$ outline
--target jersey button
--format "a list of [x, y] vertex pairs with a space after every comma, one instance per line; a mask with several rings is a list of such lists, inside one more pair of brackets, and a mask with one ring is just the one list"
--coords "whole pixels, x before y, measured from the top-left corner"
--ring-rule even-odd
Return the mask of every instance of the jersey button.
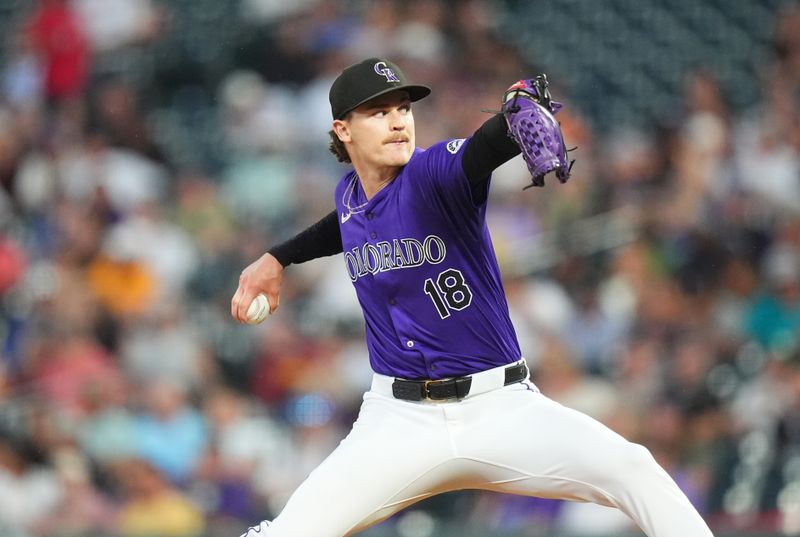
[[435, 371], [437, 368], [436, 364], [431, 364], [429, 369], [432, 371]]
[[413, 348], [414, 346], [414, 342], [412, 340], [408, 340], [406, 343], [406, 346], [409, 348]]
[[377, 238], [377, 234], [374, 232], [373, 231], [370, 235], [372, 239], [376, 239]]
[[389, 304], [393, 306], [397, 304], [397, 301], [393, 298], [389, 300]]
[[369, 220], [373, 220], [374, 216], [373, 213], [370, 212], [366, 214], [367, 219]]

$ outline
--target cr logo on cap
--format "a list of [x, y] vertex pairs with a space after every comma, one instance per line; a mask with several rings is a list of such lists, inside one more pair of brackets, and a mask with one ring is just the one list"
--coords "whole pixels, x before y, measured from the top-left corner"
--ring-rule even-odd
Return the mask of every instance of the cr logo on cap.
[[381, 61], [374, 64], [374, 69], [376, 73], [385, 77], [386, 77], [387, 82], [400, 82], [392, 69], [386, 66], [386, 62]]

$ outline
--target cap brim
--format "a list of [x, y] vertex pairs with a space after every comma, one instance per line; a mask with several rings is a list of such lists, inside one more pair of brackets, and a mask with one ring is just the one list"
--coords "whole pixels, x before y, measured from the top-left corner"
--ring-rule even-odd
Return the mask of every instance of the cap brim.
[[381, 96], [395, 91], [402, 90], [408, 92], [409, 96], [411, 102], [415, 102], [428, 96], [431, 92], [431, 88], [423, 85], [402, 85], [400, 86], [388, 88], [372, 95], [364, 99], [353, 106], [343, 111], [337, 119], [341, 119], [350, 112], [369, 101]]

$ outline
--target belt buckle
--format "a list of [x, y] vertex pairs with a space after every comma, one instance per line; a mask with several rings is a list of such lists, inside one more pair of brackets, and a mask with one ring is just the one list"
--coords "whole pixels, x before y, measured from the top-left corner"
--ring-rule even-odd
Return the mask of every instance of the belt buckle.
[[434, 401], [440, 401], [447, 400], [447, 398], [439, 399], [432, 398], [430, 395], [429, 388], [432, 385], [440, 385], [452, 379], [446, 378], [448, 379], [428, 380], [423, 381], [423, 399]]
[[423, 391], [422, 395], [423, 399], [430, 399], [429, 392], [429, 386], [438, 381], [432, 380], [427, 380], [423, 381], [423, 387], [422, 391]]

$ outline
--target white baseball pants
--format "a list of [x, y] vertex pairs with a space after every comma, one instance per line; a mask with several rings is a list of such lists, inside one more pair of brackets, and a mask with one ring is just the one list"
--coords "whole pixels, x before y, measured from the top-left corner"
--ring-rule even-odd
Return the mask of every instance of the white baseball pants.
[[682, 492], [644, 447], [630, 442], [593, 419], [546, 398], [528, 381], [473, 394], [502, 381], [502, 368], [477, 374], [471, 394], [460, 402], [408, 402], [392, 398], [391, 378], [375, 374], [371, 390], [365, 394], [360, 413], [351, 431], [329, 457], [300, 485], [278, 517], [250, 530], [247, 537], [345, 537], [381, 521], [413, 503], [439, 493], [461, 489], [479, 489], [530, 496], [592, 502], [621, 509], [650, 537], [707, 537], [713, 534]]

